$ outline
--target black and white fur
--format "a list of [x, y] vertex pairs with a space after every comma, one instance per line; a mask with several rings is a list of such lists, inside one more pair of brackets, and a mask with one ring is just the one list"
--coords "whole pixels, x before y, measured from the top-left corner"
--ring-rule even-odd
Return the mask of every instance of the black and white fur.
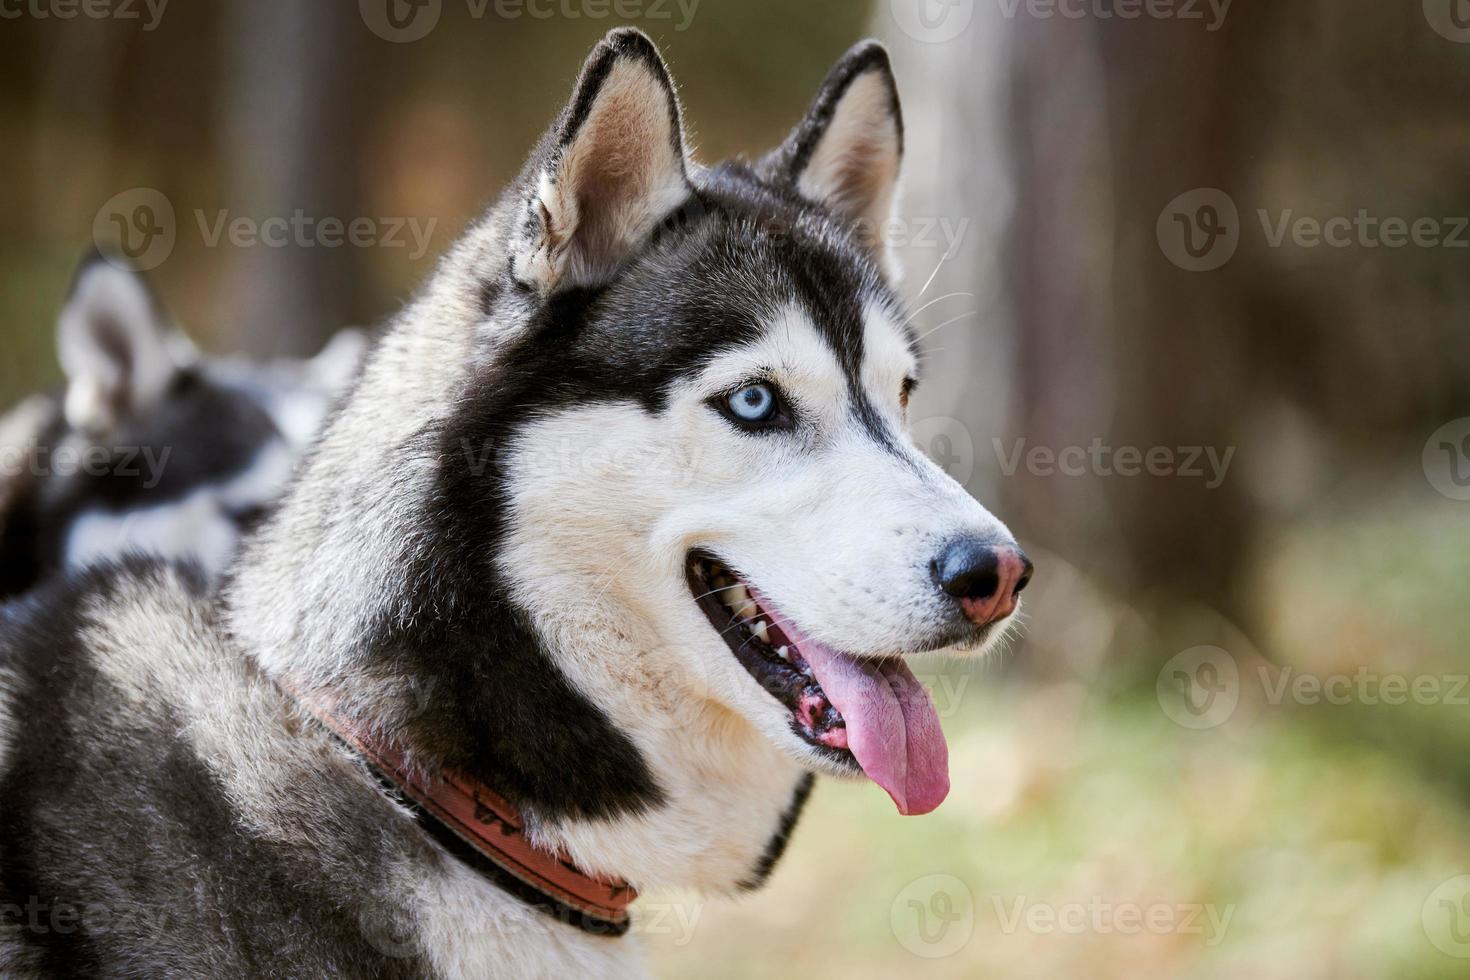
[[94, 255], [82, 264], [57, 323], [57, 349], [67, 383], [60, 394], [33, 396], [0, 419], [0, 597], [22, 593], [49, 575], [137, 553], [197, 563], [213, 581], [224, 573], [241, 537], [279, 499], [300, 456], [316, 436], [334, 399], [343, 391], [359, 364], [364, 341], [355, 331], [342, 331], [315, 359], [259, 361], [238, 357], [204, 357], [171, 321], [142, 277], [108, 257]]
[[[914, 334], [879, 245], [853, 232], [853, 220], [891, 208], [903, 140], [896, 89], [883, 49], [863, 43], [838, 64], [789, 142], [761, 161], [704, 168], [688, 159], [680, 107], [660, 56], [640, 32], [619, 29], [593, 51], [571, 101], [511, 188], [451, 252], [378, 346], [278, 512], [246, 548], [223, 608], [179, 570], [126, 566], [35, 598], [0, 621], [0, 905], [41, 901], [112, 909], [107, 922], [63, 936], [16, 923], [0, 939], [0, 973], [10, 976], [624, 977], [642, 975], [635, 937], [594, 937], [525, 907], [435, 846], [357, 761], [285, 700], [272, 677], [319, 693], [400, 746], [426, 771], [450, 765], [493, 785], [522, 809], [534, 839], [636, 887], [731, 893], [759, 885], [780, 855], [815, 773], [853, 774], [794, 735], [787, 712], [741, 668], [690, 594], [685, 565], [693, 549], [716, 550], [823, 641], [862, 657], [976, 643], [973, 629], [934, 586], [933, 552], [955, 532], [1006, 535], [999, 523], [916, 450], [905, 434], [904, 394], [917, 369]], [[779, 433], [743, 433], [717, 410], [718, 396], [752, 377], [768, 378], [788, 395], [794, 424]]]

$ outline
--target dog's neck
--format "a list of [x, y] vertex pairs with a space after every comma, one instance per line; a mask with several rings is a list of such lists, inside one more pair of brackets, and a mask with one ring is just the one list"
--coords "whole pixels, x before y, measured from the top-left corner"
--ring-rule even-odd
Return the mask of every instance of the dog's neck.
[[615, 727], [630, 734], [660, 791], [661, 801], [639, 814], [609, 821], [536, 820], [536, 831], [548, 846], [563, 849], [585, 867], [622, 875], [645, 891], [655, 883], [724, 894], [761, 885], [810, 789], [811, 780], [792, 760], [737, 714], [654, 676], [639, 676], [641, 650], [626, 640], [637, 633], [637, 622], [617, 623], [617, 603], [608, 603], [594, 623], [586, 614], [560, 621], [547, 640], [576, 686], [593, 692]]
[[[629, 882], [641, 892], [658, 887], [688, 888], [711, 894], [729, 894], [761, 885], [779, 854], [811, 787], [811, 778], [740, 717], [710, 702], [695, 704], [677, 694], [657, 696], [645, 685], [629, 684], [624, 665], [637, 662], [637, 652], [621, 648], [625, 634], [580, 622], [559, 624], [576, 638], [573, 652], [556, 635], [538, 638], [578, 690], [596, 691], [593, 702], [615, 731], [626, 735], [647, 770], [641, 782], [652, 788], [646, 799], [630, 799], [627, 811], [595, 816], [566, 810], [570, 802], [560, 793], [548, 802], [524, 787], [529, 774], [553, 783], [566, 781], [571, 773], [559, 764], [534, 774], [471, 765], [468, 771], [495, 793], [515, 785], [518, 815], [528, 840], [549, 855], [565, 856], [576, 869], [596, 878]], [[429, 775], [461, 770], [464, 760], [443, 758], [432, 747], [432, 732], [460, 715], [438, 713], [435, 702], [441, 690], [434, 683], [400, 685], [369, 674], [311, 681], [320, 696], [342, 705], [344, 715], [373, 733], [376, 740], [401, 751], [415, 768]], [[584, 745], [579, 751], [582, 766], [619, 768], [629, 763], [619, 752], [601, 753]], [[556, 739], [557, 731], [529, 731], [530, 739]]]
[[[712, 705], [650, 705], [636, 679], [645, 638], [586, 603], [577, 614], [542, 615], [526, 605], [486, 549], [505, 538], [506, 500], [485, 489], [491, 478], [472, 464], [487, 454], [493, 468], [505, 434], [495, 422], [503, 413], [482, 394], [514, 399], [513, 385], [488, 365], [484, 340], [463, 324], [483, 322], [482, 287], [455, 267], [495, 267], [471, 239], [381, 343], [272, 522], [247, 547], [229, 595], [230, 626], [243, 647], [271, 674], [328, 693], [355, 722], [394, 742], [409, 762], [427, 772], [446, 766], [487, 784], [520, 808], [533, 841], [565, 852], [591, 874], [626, 880], [640, 890], [668, 886], [727, 892], [759, 880], [807, 776], [746, 722]], [[599, 584], [590, 577], [579, 584], [584, 598]], [[475, 392], [475, 411], [466, 410], [466, 392]]]

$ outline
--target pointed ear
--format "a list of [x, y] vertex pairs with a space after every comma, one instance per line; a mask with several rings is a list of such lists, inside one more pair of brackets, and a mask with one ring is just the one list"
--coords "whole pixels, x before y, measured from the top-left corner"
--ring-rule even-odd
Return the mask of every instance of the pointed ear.
[[550, 135], [549, 160], [534, 174], [524, 235], [513, 249], [516, 277], [546, 295], [559, 289], [604, 283], [662, 220], [683, 203], [691, 191], [686, 169], [681, 113], [670, 76], [652, 41], [634, 28], [613, 30], [597, 45], [583, 68], [573, 97]]
[[830, 72], [804, 119], [766, 162], [778, 178], [792, 183], [804, 198], [827, 207], [845, 226], [867, 225], [874, 252], [882, 252], [881, 236], [873, 233], [892, 216], [903, 152], [903, 123], [897, 87], [886, 49], [876, 41], [865, 41], [852, 48]]
[[158, 402], [182, 365], [190, 358], [192, 349], [185, 338], [172, 328], [142, 277], [97, 254], [80, 266], [70, 295], [59, 317], [57, 331], [58, 354], [68, 385], [64, 403], [67, 422], [76, 429], [95, 435], [105, 434], [125, 418]]

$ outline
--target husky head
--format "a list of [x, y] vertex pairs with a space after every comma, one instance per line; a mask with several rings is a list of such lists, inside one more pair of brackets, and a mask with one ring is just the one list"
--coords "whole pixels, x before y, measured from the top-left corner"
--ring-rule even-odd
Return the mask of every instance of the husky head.
[[1011, 620], [1031, 570], [1007, 530], [917, 449], [907, 434], [907, 405], [920, 373], [909, 315], [885, 273], [890, 264], [874, 231], [890, 218], [903, 148], [896, 84], [881, 46], [861, 45], [842, 60], [787, 143], [758, 163], [702, 170], [688, 163], [678, 103], [662, 64], [644, 39], [630, 33], [605, 46], [586, 71], [548, 162], [537, 168], [524, 222], [509, 254], [515, 286], [501, 308], [533, 298], [544, 307], [504, 362], [504, 384], [474, 417], [491, 426], [482, 443], [502, 446], [508, 533], [500, 565], [526, 603], [549, 618], [601, 591], [633, 611], [632, 628], [664, 662], [638, 668], [688, 685], [688, 698], [719, 703], [804, 764], [830, 772], [867, 771], [906, 813], [932, 810], [948, 789], [944, 742], [932, 704], [904, 663], [904, 654], [993, 641]]
[[197, 562], [210, 578], [223, 573], [242, 531], [254, 525], [282, 493], [296, 458], [316, 433], [332, 400], [355, 366], [362, 340], [347, 331], [314, 360], [263, 362], [204, 358], [170, 321], [141, 276], [97, 254], [83, 263], [57, 322], [57, 346], [67, 386], [60, 397], [35, 396], [0, 420], [0, 551], [5, 567], [2, 595], [22, 591], [51, 570], [78, 568], [133, 552]]
[[[234, 628], [272, 672], [333, 691], [340, 703], [403, 742], [424, 765], [448, 764], [486, 779], [540, 820], [591, 819], [746, 804], [758, 783], [781, 795], [773, 821], [807, 772], [870, 775], [907, 814], [932, 810], [948, 790], [945, 746], [932, 702], [905, 665], [906, 654], [992, 643], [1012, 622], [1031, 569], [1006, 528], [917, 450], [907, 433], [907, 402], [919, 378], [915, 336], [874, 229], [892, 209], [903, 141], [897, 90], [884, 49], [865, 43], [844, 56], [787, 142], [760, 161], [703, 168], [690, 161], [676, 92], [652, 43], [636, 30], [616, 30], [593, 51], [567, 107], [507, 194], [463, 241], [377, 349], [282, 512], [253, 544], [233, 596]], [[622, 836], [579, 851], [575, 834], [558, 841], [597, 868]], [[642, 851], [667, 852], [675, 832]]]

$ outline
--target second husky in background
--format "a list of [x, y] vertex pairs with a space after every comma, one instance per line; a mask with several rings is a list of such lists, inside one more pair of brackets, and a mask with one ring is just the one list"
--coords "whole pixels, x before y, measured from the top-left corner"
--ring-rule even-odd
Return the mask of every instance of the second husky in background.
[[142, 277], [97, 254], [82, 264], [57, 323], [57, 347], [66, 382], [62, 393], [33, 396], [0, 418], [0, 598], [24, 592], [49, 574], [131, 554], [151, 555], [198, 564], [208, 580], [217, 581], [233, 556], [239, 539], [277, 501], [300, 458], [358, 367], [365, 341], [356, 331], [342, 331], [315, 359], [260, 361], [239, 357], [206, 357], [174, 326]]

